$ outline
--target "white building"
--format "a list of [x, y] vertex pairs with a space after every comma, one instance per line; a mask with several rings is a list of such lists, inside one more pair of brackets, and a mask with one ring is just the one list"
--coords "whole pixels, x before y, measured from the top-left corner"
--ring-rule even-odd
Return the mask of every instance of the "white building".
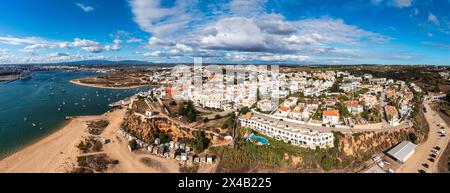
[[313, 149], [317, 147], [323, 148], [332, 147], [334, 146], [334, 138], [332, 133], [313, 131], [309, 129], [304, 128], [304, 125], [294, 123], [273, 118], [262, 114], [253, 113], [249, 113], [239, 118], [240, 122], [243, 127], [247, 127], [263, 134], [269, 136], [278, 140], [281, 140], [287, 143], [289, 142], [294, 145], [305, 147]]
[[323, 111], [323, 117], [322, 115], [323, 121], [323, 123], [328, 124], [338, 124], [339, 122], [339, 110], [325, 110], [327, 111]]

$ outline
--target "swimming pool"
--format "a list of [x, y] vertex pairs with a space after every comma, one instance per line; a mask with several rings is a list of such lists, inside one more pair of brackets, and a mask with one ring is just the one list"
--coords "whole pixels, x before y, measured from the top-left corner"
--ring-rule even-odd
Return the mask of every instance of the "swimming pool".
[[263, 137], [252, 134], [249, 136], [249, 139], [253, 139], [262, 144], [263, 145], [265, 145], [269, 143], [268, 139], [267, 139]]

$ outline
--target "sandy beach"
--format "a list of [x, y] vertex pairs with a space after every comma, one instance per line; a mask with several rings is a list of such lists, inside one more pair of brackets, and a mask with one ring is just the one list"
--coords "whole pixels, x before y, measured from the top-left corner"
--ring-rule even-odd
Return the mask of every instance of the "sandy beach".
[[147, 85], [132, 86], [124, 87], [110, 87], [97, 84], [90, 84], [82, 83], [78, 80], [80, 79], [73, 79], [75, 80], [70, 80], [70, 83], [82, 86], [92, 87], [96, 88], [113, 89], [122, 90], [126, 89], [130, 89], [142, 87], [147, 86]]
[[[126, 111], [124, 108], [96, 116], [86, 116], [74, 118], [66, 125], [62, 128], [37, 142], [13, 154], [0, 161], [0, 172], [15, 173], [51, 173], [56, 172], [60, 173], [69, 171], [76, 165], [75, 158], [81, 154], [75, 146], [81, 141], [82, 137], [88, 135], [86, 128], [86, 122], [101, 119], [107, 119], [110, 123], [105, 129], [101, 135], [102, 138], [108, 138], [112, 141], [108, 144], [104, 145], [102, 153], [106, 153], [110, 158], [119, 160], [119, 164], [112, 168], [109, 172], [148, 172], [152, 173], [165, 172], [174, 173], [179, 172], [179, 166], [177, 160], [170, 160], [142, 153], [130, 152], [127, 147], [127, 141], [117, 135], [117, 130], [122, 122]], [[142, 162], [143, 159], [147, 160], [147, 163]]]

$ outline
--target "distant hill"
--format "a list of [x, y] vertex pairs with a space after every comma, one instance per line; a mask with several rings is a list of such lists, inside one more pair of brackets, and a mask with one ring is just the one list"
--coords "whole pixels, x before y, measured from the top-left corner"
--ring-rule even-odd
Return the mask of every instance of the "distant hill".
[[82, 61], [64, 62], [55, 63], [57, 64], [66, 65], [123, 65], [143, 65], [154, 64], [151, 62], [142, 61], [136, 60], [126, 60], [118, 61], [100, 60], [86, 60]]

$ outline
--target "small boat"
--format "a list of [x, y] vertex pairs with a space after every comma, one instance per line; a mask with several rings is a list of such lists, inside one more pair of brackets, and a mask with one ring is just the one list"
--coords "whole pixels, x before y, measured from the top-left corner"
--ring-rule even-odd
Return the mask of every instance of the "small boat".
[[66, 90], [64, 89], [60, 90], [63, 92], [66, 92]]
[[36, 124], [34, 123], [31, 124], [33, 125], [31, 126], [36, 127]]
[[24, 121], [27, 121], [28, 120], [27, 117], [24, 117]]
[[84, 101], [85, 99], [86, 98], [82, 98], [80, 99]]
[[84, 108], [87, 106], [85, 105], [81, 106]]
[[49, 93], [49, 96], [54, 96], [54, 93]]
[[42, 126], [41, 128], [40, 126], [40, 130], [43, 130]]
[[58, 111], [61, 111], [61, 108], [58, 108]]
[[78, 105], [78, 103], [74, 103], [74, 105]]
[[66, 104], [64, 100], [62, 104], [65, 105]]

